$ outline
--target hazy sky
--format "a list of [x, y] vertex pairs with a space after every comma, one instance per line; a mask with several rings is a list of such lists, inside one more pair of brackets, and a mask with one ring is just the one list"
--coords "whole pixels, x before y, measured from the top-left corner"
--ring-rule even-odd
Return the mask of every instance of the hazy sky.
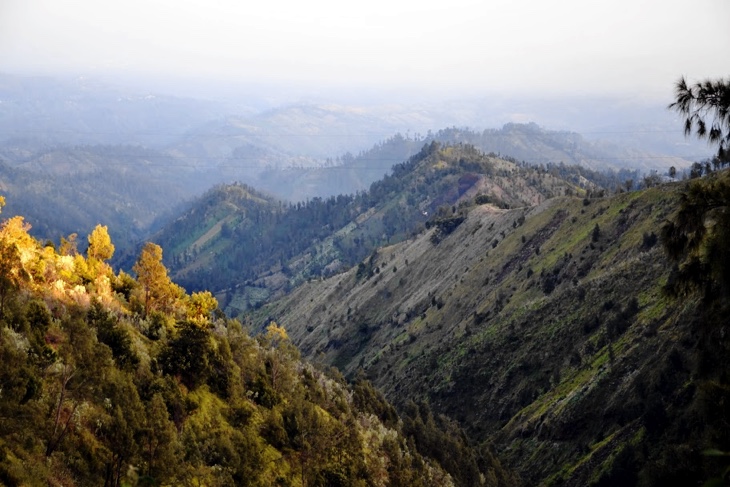
[[569, 91], [587, 94], [631, 93], [666, 98], [680, 74], [691, 78], [730, 76], [730, 0], [437, 0], [370, 0], [361, 3], [338, 0], [270, 0], [257, 2], [237, 0], [122, 0], [0, 0], [0, 72], [90, 74], [109, 72], [252, 82], [377, 89], [382, 87], [457, 94], [498, 92], [539, 94]]

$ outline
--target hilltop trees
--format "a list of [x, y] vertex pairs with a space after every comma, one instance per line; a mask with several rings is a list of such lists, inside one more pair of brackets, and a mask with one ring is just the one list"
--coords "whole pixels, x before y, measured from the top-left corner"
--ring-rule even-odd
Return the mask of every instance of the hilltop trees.
[[0, 228], [0, 319], [4, 317], [6, 304], [11, 292], [19, 287], [23, 282], [31, 280], [31, 276], [25, 265], [33, 251], [32, 239], [26, 232], [31, 228], [19, 215], [4, 222]]
[[149, 241], [143, 248], [137, 261], [132, 269], [137, 275], [138, 286], [136, 295], [132, 293], [133, 297], [132, 301], [141, 308], [143, 316], [147, 317], [153, 312], [171, 315], [178, 319], [186, 319], [197, 326], [202, 327], [207, 326], [212, 312], [218, 308], [218, 303], [215, 297], [208, 291], [196, 292], [188, 296], [183, 288], [170, 280], [167, 269], [162, 261], [162, 247]]

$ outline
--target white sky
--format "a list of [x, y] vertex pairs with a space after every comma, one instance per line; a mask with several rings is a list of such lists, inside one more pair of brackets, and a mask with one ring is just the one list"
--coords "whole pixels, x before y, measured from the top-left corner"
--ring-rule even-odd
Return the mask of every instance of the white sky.
[[270, 82], [339, 87], [394, 88], [457, 94], [502, 93], [632, 94], [668, 98], [679, 75], [686, 75], [690, 80], [730, 75], [730, 0], [369, 0], [361, 3], [342, 0], [271, 0], [255, 2], [240, 0], [0, 0], [0, 71], [23, 74], [89, 74], [110, 72], [264, 83]]

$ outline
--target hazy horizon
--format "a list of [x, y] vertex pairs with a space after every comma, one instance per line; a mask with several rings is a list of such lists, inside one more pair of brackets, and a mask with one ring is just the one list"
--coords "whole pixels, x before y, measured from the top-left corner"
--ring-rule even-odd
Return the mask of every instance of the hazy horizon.
[[7, 0], [0, 5], [0, 71], [23, 75], [88, 76], [144, 81], [159, 90], [186, 96], [235, 94], [238, 86], [280, 99], [364, 97], [449, 99], [484, 96], [609, 96], [663, 100], [670, 98], [675, 81], [684, 74], [691, 80], [728, 75], [725, 58], [730, 39], [725, 23], [730, 16], [730, 3], [720, 0], [700, 0], [687, 12], [687, 4], [678, 0], [637, 2], [627, 0], [599, 4], [567, 0], [556, 5], [532, 0], [480, 2], [373, 2], [365, 9], [326, 0], [305, 3], [287, 2], [247, 5], [229, 1], [207, 4], [196, 1], [132, 1], [115, 4], [79, 0], [71, 4], [49, 0]]

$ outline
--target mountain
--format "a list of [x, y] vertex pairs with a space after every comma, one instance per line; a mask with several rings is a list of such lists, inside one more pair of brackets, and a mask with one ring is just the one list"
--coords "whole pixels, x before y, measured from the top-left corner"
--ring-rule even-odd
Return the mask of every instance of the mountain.
[[536, 165], [555, 165], [580, 166], [596, 172], [616, 172], [614, 184], [622, 185], [628, 178], [638, 183], [642, 175], [655, 171], [665, 175], [671, 166], [680, 171], [689, 168], [693, 161], [674, 156], [630, 148], [602, 140], [590, 140], [574, 132], [548, 130], [533, 123], [525, 124], [509, 123], [498, 129], [488, 129], [481, 131], [453, 127], [413, 138], [398, 134], [355, 156], [347, 155], [321, 167], [281, 168], [268, 168], [253, 179], [255, 186], [280, 197], [292, 201], [302, 201], [307, 198], [334, 196], [340, 194], [349, 194], [368, 189], [370, 184], [378, 180], [394, 165], [416, 153], [422, 145], [435, 141], [444, 144], [469, 144], [484, 152], [502, 156]]
[[639, 170], [640, 174], [656, 170], [664, 174], [671, 165], [681, 169], [688, 167], [692, 161], [679, 157], [642, 150], [602, 140], [590, 140], [575, 132], [548, 130], [534, 123], [508, 123], [500, 129], [488, 129], [480, 132], [455, 129], [444, 129], [435, 134], [434, 139], [441, 141], [469, 143], [485, 151], [500, 153], [535, 164], [562, 163], [569, 165], [579, 165], [596, 170]]
[[[730, 430], [726, 425], [729, 345], [726, 332], [727, 292], [710, 301], [695, 292], [673, 294], [679, 274], [693, 275], [703, 290], [708, 275], [721, 275], [726, 252], [706, 247], [678, 270], [659, 244], [660, 229], [684, 206], [697, 204], [713, 213], [720, 193], [727, 202], [728, 171], [702, 182], [673, 184], [607, 197], [559, 196], [526, 206], [506, 208], [472, 202], [459, 211], [461, 222], [446, 232], [437, 224], [410, 239], [378, 248], [356, 267], [324, 279], [307, 282], [255, 313], [254, 323], [273, 319], [285, 326], [305, 356], [338, 367], [348, 377], [364, 374], [401, 409], [410, 400], [428, 403], [436, 412], [457, 420], [474, 442], [490, 442], [509, 467], [517, 470], [526, 485], [621, 485], [698, 484], [727, 468], [721, 457], [705, 456], [702, 452], [730, 449]], [[709, 218], [717, 225], [712, 235], [725, 235], [718, 219], [695, 212], [680, 219], [696, 231], [696, 222]], [[668, 233], [683, 249], [692, 239], [671, 229]]]
[[[500, 129], [445, 129], [434, 133], [429, 130], [444, 126], [477, 127], [513, 117], [506, 113], [512, 103], [480, 102], [443, 105], [432, 103], [335, 104], [321, 101], [291, 102], [273, 108], [242, 88], [238, 101], [213, 101], [168, 96], [147, 90], [120, 87], [94, 78], [57, 79], [0, 74], [0, 159], [4, 164], [0, 183], [13, 193], [7, 210], [24, 215], [33, 225], [36, 237], [57, 241], [59, 235], [88, 231], [98, 222], [110, 224], [121, 247], [134, 240], [148, 238], [177, 206], [196, 197], [214, 185], [238, 181], [289, 202], [363, 192], [397, 165], [417, 153], [423, 145], [435, 141], [447, 144], [469, 143], [485, 152], [537, 164], [580, 164], [595, 169], [616, 168], [618, 184], [642, 177], [632, 168], [657, 169], [663, 174], [671, 164], [680, 170], [691, 162], [671, 155], [677, 151], [656, 153], [586, 138], [572, 132], [553, 132], [535, 125], [509, 124]], [[64, 215], [53, 214], [54, 200], [68, 202]], [[14, 186], [12, 179], [33, 178], [40, 183]], [[632, 133], [641, 147], [645, 130]], [[566, 105], [574, 115], [576, 106]]]
[[[390, 171], [392, 167], [418, 152], [423, 145], [435, 140], [444, 143], [469, 143], [491, 153], [520, 154], [527, 162], [546, 161], [550, 165], [564, 162], [586, 166], [607, 162], [593, 146], [578, 135], [545, 130], [533, 125], [513, 125], [498, 131], [475, 132], [464, 129], [442, 130], [424, 139], [396, 135], [355, 156], [349, 154], [326, 161], [323, 167], [276, 169], [266, 166], [246, 166], [246, 171], [230, 161], [217, 166], [205, 157], [133, 145], [78, 145], [73, 147], [8, 141], [0, 149], [0, 161], [4, 162], [0, 180], [11, 195], [8, 211], [27, 216], [34, 226], [34, 235], [53, 240], [76, 231], [87, 232], [98, 222], [109, 224], [116, 232], [115, 238], [123, 247], [136, 239], [147, 238], [157, 222], [161, 222], [184, 202], [193, 198], [213, 185], [237, 176], [244, 176], [268, 193], [290, 201], [302, 201], [364, 191]], [[272, 146], [232, 146], [233, 158], [253, 158], [261, 164], [282, 151]], [[623, 185], [626, 179], [639, 180], [640, 172], [621, 169], [614, 178], [595, 181], [605, 187]], [[59, 202], [67, 202], [65, 214], [60, 217], [48, 213], [54, 199]], [[34, 184], [12, 182], [23, 178], [36, 180]], [[554, 158], [538, 158], [537, 154], [553, 154]], [[215, 147], [222, 148], [220, 139]], [[682, 161], [675, 161], [680, 169]]]
[[381, 179], [391, 171], [392, 167], [403, 162], [418, 152], [427, 142], [420, 138], [414, 138], [398, 133], [355, 155], [347, 151], [341, 156], [326, 159], [323, 166], [312, 167], [267, 168], [254, 179], [256, 187], [289, 201], [296, 202], [316, 198], [327, 198], [332, 196], [353, 194], [368, 190], [371, 184]]
[[191, 196], [191, 171], [180, 166], [171, 177], [170, 165], [175, 166], [175, 162], [156, 151], [135, 146], [96, 146], [56, 147], [32, 151], [20, 150], [17, 146], [7, 145], [0, 151], [0, 190], [9, 200], [4, 214], [11, 216], [22, 215], [32, 224], [34, 236], [56, 242], [60, 237], [75, 233], [89, 233], [99, 222], [111, 226], [113, 235], [121, 250], [144, 238], [160, 222], [179, 212], [184, 201]]
[[115, 274], [106, 262], [115, 250], [105, 227], [97, 226], [89, 237], [91, 245], [86, 255], [75, 253], [72, 247], [62, 246], [60, 252], [30, 237], [21, 216], [6, 219], [0, 226], [0, 385], [0, 484], [9, 486], [32, 485], [365, 485], [431, 486], [518, 485], [515, 475], [503, 468], [489, 450], [472, 449], [455, 423], [436, 416], [423, 404], [400, 416], [365, 379], [349, 385], [336, 370], [319, 368], [301, 359], [285, 330], [273, 322], [258, 336], [249, 335], [238, 321], [225, 318], [208, 292], [187, 294], [169, 278], [159, 259], [161, 248], [151, 244], [143, 249], [136, 265], [137, 280], [122, 272]]
[[378, 247], [411, 238], [427, 226], [434, 225], [448, 233], [463, 220], [462, 209], [475, 201], [492, 203], [502, 207], [521, 207], [538, 204], [554, 196], [598, 191], [598, 186], [582, 174], [592, 175], [578, 167], [561, 166], [552, 173], [543, 168], [521, 164], [481, 153], [471, 146], [445, 146], [433, 141], [404, 163], [394, 166], [392, 174], [372, 184], [368, 191], [354, 195], [319, 198], [295, 205], [278, 202], [243, 185], [226, 185], [215, 188], [194, 203], [187, 212], [153, 236], [152, 240], [167, 249], [166, 261], [174, 277], [188, 289], [206, 288], [214, 291], [228, 313], [238, 314], [307, 280], [337, 273], [358, 263]]

